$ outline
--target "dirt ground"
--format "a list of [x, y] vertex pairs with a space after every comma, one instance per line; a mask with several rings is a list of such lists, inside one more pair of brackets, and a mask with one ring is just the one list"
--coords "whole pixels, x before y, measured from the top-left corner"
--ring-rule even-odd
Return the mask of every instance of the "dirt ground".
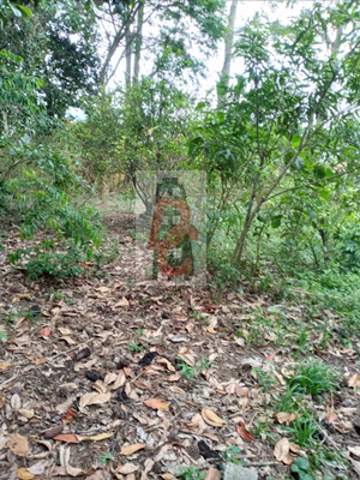
[[[246, 288], [217, 294], [209, 287], [195, 288], [188, 284], [177, 284], [168, 280], [144, 280], [135, 275], [133, 218], [125, 215], [107, 219], [112, 238], [120, 244], [119, 255], [99, 272], [66, 283], [31, 282], [10, 266], [6, 258], [8, 248], [17, 242], [11, 234], [5, 242], [0, 257], [0, 437], [0, 479], [86, 479], [90, 480], [125, 479], [170, 479], [192, 467], [219, 476], [225, 463], [235, 461], [256, 469], [260, 480], [291, 478], [289, 466], [295, 459], [310, 452], [295, 443], [286, 429], [291, 426], [291, 418], [279, 416], [278, 402], [286, 388], [286, 379], [307, 355], [318, 356], [339, 371], [340, 383], [337, 392], [319, 400], [304, 398], [304, 402], [321, 420], [321, 431], [317, 438], [319, 447], [345, 458], [345, 463], [335, 462], [328, 467], [334, 478], [360, 479], [359, 348], [342, 345], [335, 335], [324, 349], [321, 336], [315, 329], [308, 353], [300, 353], [295, 344], [300, 326], [306, 319], [306, 310], [294, 305], [274, 305], [269, 298], [249, 292]], [[280, 440], [289, 437], [290, 445], [281, 459], [274, 449]], [[340, 319], [326, 310], [318, 320], [335, 326]], [[259, 321], [259, 313], [270, 322]]]

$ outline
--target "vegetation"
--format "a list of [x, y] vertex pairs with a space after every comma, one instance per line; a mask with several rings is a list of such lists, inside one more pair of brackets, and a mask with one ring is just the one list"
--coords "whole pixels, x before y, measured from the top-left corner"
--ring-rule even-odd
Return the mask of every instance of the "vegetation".
[[[331, 456], [324, 433], [324, 421], [335, 436], [349, 430], [349, 420], [332, 427], [327, 411], [340, 403], [343, 368], [330, 363], [348, 353], [357, 358], [360, 338], [360, 87], [360, 0], [287, 2], [288, 16], [275, 21], [259, 12], [236, 28], [242, 1], [208, 0], [165, 1], [161, 0], [57, 0], [0, 0], [0, 222], [0, 274], [32, 289], [32, 305], [22, 305], [21, 289], [4, 287], [3, 294], [15, 296], [0, 305], [0, 352], [22, 322], [35, 329], [43, 317], [36, 296], [45, 287], [50, 306], [44, 310], [46, 319], [65, 304], [70, 312], [75, 303], [70, 290], [79, 282], [105, 279], [96, 292], [125, 295], [112, 303], [100, 299], [88, 318], [116, 313], [125, 326], [124, 354], [133, 362], [152, 345], [159, 346], [154, 336], [170, 323], [177, 329], [169, 338], [178, 349], [172, 357], [162, 348], [159, 363], [148, 369], [155, 378], [163, 369], [190, 391], [208, 381], [220, 395], [235, 394], [246, 414], [247, 403], [262, 396], [267, 411], [252, 429], [261, 440], [276, 445], [280, 433], [290, 440], [289, 457], [279, 457], [286, 475], [299, 480], [346, 478], [349, 465], [338, 447]], [[170, 177], [180, 174], [190, 177], [190, 192], [183, 190], [175, 199], [181, 206], [193, 192], [197, 174], [205, 181], [201, 201], [190, 206], [196, 227], [189, 227], [183, 240], [173, 222], [161, 239], [166, 248], [171, 244], [183, 253], [180, 260], [175, 256], [164, 277], [171, 278], [184, 257], [185, 245], [194, 271], [201, 239], [204, 246], [209, 298], [197, 306], [191, 294], [182, 312], [159, 302], [168, 297], [163, 293], [147, 298], [147, 287], [129, 292], [136, 279], [123, 280], [127, 273], [137, 271], [126, 251], [142, 236], [130, 229], [124, 242], [110, 232], [119, 216], [118, 205], [141, 203], [144, 212], [135, 219], [143, 225], [151, 223], [155, 195], [146, 175], [159, 179], [164, 171]], [[124, 383], [110, 375], [96, 389], [105, 395], [109, 384], [127, 385], [118, 397], [139, 401], [137, 387], [151, 389], [151, 379], [137, 381], [146, 365], [124, 366]], [[221, 357], [229, 357], [241, 386], [235, 389], [211, 375]], [[209, 58], [224, 42], [224, 63], [208, 92], [203, 77], [209, 77]], [[248, 466], [242, 447], [230, 442], [219, 449], [224, 462]], [[162, 323], [151, 331], [129, 313], [137, 301]], [[219, 335], [219, 352], [210, 356], [206, 340], [192, 341], [196, 327], [205, 335]], [[267, 359], [236, 365], [236, 350], [247, 349]], [[205, 479], [204, 469], [191, 465], [179, 472], [178, 479]], [[105, 467], [117, 460], [113, 445], [95, 457]], [[246, 443], [256, 439], [239, 421], [236, 431]], [[154, 249], [153, 263], [161, 264], [162, 254], [149, 236], [146, 247]], [[285, 354], [292, 368], [281, 370], [272, 363]], [[221, 419], [210, 415], [202, 426], [223, 427]], [[153, 410], [160, 416], [177, 405], [164, 402]], [[74, 348], [67, 326], [60, 331], [61, 339]], [[255, 306], [240, 312], [234, 298]], [[112, 276], [107, 276], [107, 264], [121, 264]], [[234, 352], [222, 351], [222, 341], [231, 341]], [[193, 344], [204, 349], [195, 359], [190, 353]], [[243, 373], [253, 389], [251, 396], [240, 378]], [[15, 334], [9, 352], [21, 351]], [[69, 476], [67, 461], [61, 456], [61, 467]], [[276, 422], [278, 412], [288, 415], [287, 420]], [[148, 430], [139, 427], [140, 435], [149, 440]], [[164, 211], [173, 219], [174, 211], [167, 205]], [[232, 368], [224, 369], [224, 378], [234, 374]], [[107, 340], [107, 334], [96, 332], [95, 337]], [[50, 326], [38, 337], [49, 337]], [[194, 427], [188, 417], [185, 432]], [[197, 221], [202, 208], [206, 220]], [[347, 387], [357, 391], [357, 380]], [[121, 415], [127, 415], [127, 407], [121, 406]], [[194, 286], [194, 296], [204, 294]], [[110, 353], [108, 344], [100, 357]], [[191, 275], [183, 274], [187, 286]], [[345, 375], [353, 373], [349, 364]]]

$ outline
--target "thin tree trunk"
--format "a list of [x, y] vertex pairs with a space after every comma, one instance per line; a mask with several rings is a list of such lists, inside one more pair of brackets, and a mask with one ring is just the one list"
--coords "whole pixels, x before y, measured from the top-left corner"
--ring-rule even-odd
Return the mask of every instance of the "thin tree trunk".
[[131, 86], [131, 82], [132, 62], [132, 50], [131, 46], [132, 40], [132, 33], [130, 29], [130, 27], [128, 27], [125, 38], [126, 44], [125, 48], [126, 64], [125, 81], [126, 87], [126, 91], [127, 89], [128, 91]]
[[[238, 0], [232, 0], [228, 17], [228, 22], [227, 29], [225, 37], [225, 44], [224, 61], [222, 71], [220, 77], [220, 82], [223, 87], [228, 87], [229, 81], [230, 72], [232, 56], [233, 45], [234, 39], [234, 32], [236, 16]], [[218, 95], [218, 104], [221, 100], [221, 95]]]
[[144, 20], [144, 8], [145, 0], [143, 0], [141, 7], [139, 9], [137, 16], [137, 26], [135, 44], [134, 70], [133, 77], [133, 82], [134, 84], [138, 82], [140, 70], [141, 51], [142, 45], [142, 32]]

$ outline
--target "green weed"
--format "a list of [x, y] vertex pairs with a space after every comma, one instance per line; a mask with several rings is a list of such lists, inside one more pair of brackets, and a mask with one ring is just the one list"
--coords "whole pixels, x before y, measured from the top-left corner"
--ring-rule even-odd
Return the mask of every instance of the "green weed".
[[184, 480], [204, 480], [205, 478], [205, 473], [202, 472], [199, 468], [195, 467], [189, 467], [185, 469], [184, 469], [181, 473], [177, 475], [177, 478]]
[[143, 345], [139, 344], [141, 343], [133, 342], [129, 342], [128, 346], [128, 350], [133, 353], [138, 353], [143, 351], [144, 349]]
[[295, 392], [303, 393], [311, 395], [312, 397], [316, 397], [324, 393], [334, 391], [337, 386], [337, 375], [335, 371], [320, 360], [312, 359], [302, 364], [294, 375], [288, 379], [289, 387]]

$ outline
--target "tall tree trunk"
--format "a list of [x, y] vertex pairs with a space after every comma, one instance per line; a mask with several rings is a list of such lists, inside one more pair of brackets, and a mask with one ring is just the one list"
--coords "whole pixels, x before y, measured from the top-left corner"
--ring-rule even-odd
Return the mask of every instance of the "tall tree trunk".
[[[232, 0], [228, 17], [228, 22], [227, 29], [225, 37], [225, 44], [224, 61], [223, 66], [220, 77], [220, 82], [222, 87], [228, 87], [229, 81], [231, 63], [232, 57], [232, 53], [234, 37], [234, 32], [238, 0]], [[220, 93], [218, 96], [218, 103], [222, 102]]]
[[125, 79], [126, 89], [127, 91], [131, 87], [131, 83], [132, 61], [132, 33], [130, 27], [128, 27], [126, 33], [125, 39], [126, 43], [125, 47], [126, 65]]
[[141, 7], [139, 9], [137, 16], [137, 25], [135, 43], [134, 67], [133, 80], [133, 84], [137, 83], [139, 78], [140, 68], [141, 53], [142, 43], [142, 33], [144, 18], [144, 8], [145, 0], [143, 0]]

